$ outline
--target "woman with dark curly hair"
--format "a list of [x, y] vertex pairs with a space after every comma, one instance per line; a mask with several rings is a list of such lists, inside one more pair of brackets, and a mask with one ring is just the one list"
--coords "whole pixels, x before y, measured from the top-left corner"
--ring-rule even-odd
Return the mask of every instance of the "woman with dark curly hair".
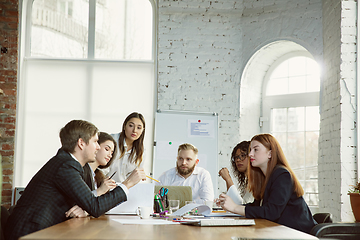
[[238, 189], [236, 188], [228, 170], [226, 167], [222, 168], [219, 172], [219, 175], [225, 180], [227, 188], [227, 194], [238, 204], [245, 204], [254, 201], [252, 194], [248, 192], [247, 185], [247, 178], [246, 173], [249, 160], [248, 152], [250, 141], [242, 141], [234, 147], [231, 156], [231, 160], [233, 175], [237, 178], [238, 182]]

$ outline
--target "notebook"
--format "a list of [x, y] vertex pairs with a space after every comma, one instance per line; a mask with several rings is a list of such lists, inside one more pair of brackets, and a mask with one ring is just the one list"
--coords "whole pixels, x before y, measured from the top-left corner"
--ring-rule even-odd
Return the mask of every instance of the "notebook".
[[140, 206], [150, 206], [153, 210], [154, 198], [154, 184], [146, 183], [140, 183], [129, 189], [128, 200], [124, 202], [109, 210], [106, 214], [136, 214], [137, 208]]

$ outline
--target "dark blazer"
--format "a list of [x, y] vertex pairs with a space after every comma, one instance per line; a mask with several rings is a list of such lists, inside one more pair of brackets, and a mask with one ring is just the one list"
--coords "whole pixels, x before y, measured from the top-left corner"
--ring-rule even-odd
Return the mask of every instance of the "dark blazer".
[[122, 202], [127, 200], [126, 195], [122, 188], [118, 186], [113, 190], [99, 197], [94, 196], [86, 184], [83, 179], [83, 168], [79, 162], [72, 158], [70, 154], [60, 149], [57, 154], [42, 167], [31, 180], [25, 189], [8, 220], [5, 232], [7, 240], [13, 240], [25, 235], [51, 226], [66, 220], [65, 212], [75, 205], [77, 205], [94, 217], [98, 217], [102, 215], [107, 211]]
[[95, 190], [95, 184], [92, 174], [93, 174], [93, 170], [92, 172], [90, 165], [87, 163], [86, 163], [83, 168], [84, 171], [83, 178], [86, 184], [87, 184], [91, 191]]
[[277, 166], [272, 173], [265, 189], [262, 205], [260, 207], [260, 201], [256, 199], [253, 203], [246, 205], [245, 210], [246, 218], [260, 218], [269, 220], [295, 229], [308, 233], [316, 223], [313, 218], [311, 212], [302, 196], [301, 197], [297, 197], [293, 189], [294, 185], [292, 178], [288, 170], [281, 166]]

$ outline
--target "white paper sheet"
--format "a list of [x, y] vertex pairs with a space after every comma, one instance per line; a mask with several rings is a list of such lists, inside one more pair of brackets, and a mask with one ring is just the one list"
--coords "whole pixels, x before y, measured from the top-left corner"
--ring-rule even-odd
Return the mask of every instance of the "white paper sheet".
[[111, 219], [114, 221], [118, 222], [122, 224], [129, 224], [152, 225], [164, 225], [175, 224], [179, 224], [181, 223], [169, 221], [164, 219], [156, 219], [150, 218], [148, 219]]

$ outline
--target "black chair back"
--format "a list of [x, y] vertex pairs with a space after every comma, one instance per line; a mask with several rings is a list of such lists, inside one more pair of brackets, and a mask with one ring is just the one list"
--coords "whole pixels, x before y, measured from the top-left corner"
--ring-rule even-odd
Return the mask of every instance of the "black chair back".
[[322, 223], [331, 223], [333, 222], [331, 213], [317, 213], [313, 215], [314, 220], [319, 224]]
[[1, 233], [0, 238], [1, 240], [5, 240], [4, 231], [6, 223], [10, 214], [9, 213], [8, 209], [6, 207], [2, 206], [1, 207]]
[[313, 227], [311, 231], [311, 234], [319, 238], [324, 239], [329, 238], [333, 239], [346, 240], [359, 240], [360, 238], [360, 223], [322, 223]]

